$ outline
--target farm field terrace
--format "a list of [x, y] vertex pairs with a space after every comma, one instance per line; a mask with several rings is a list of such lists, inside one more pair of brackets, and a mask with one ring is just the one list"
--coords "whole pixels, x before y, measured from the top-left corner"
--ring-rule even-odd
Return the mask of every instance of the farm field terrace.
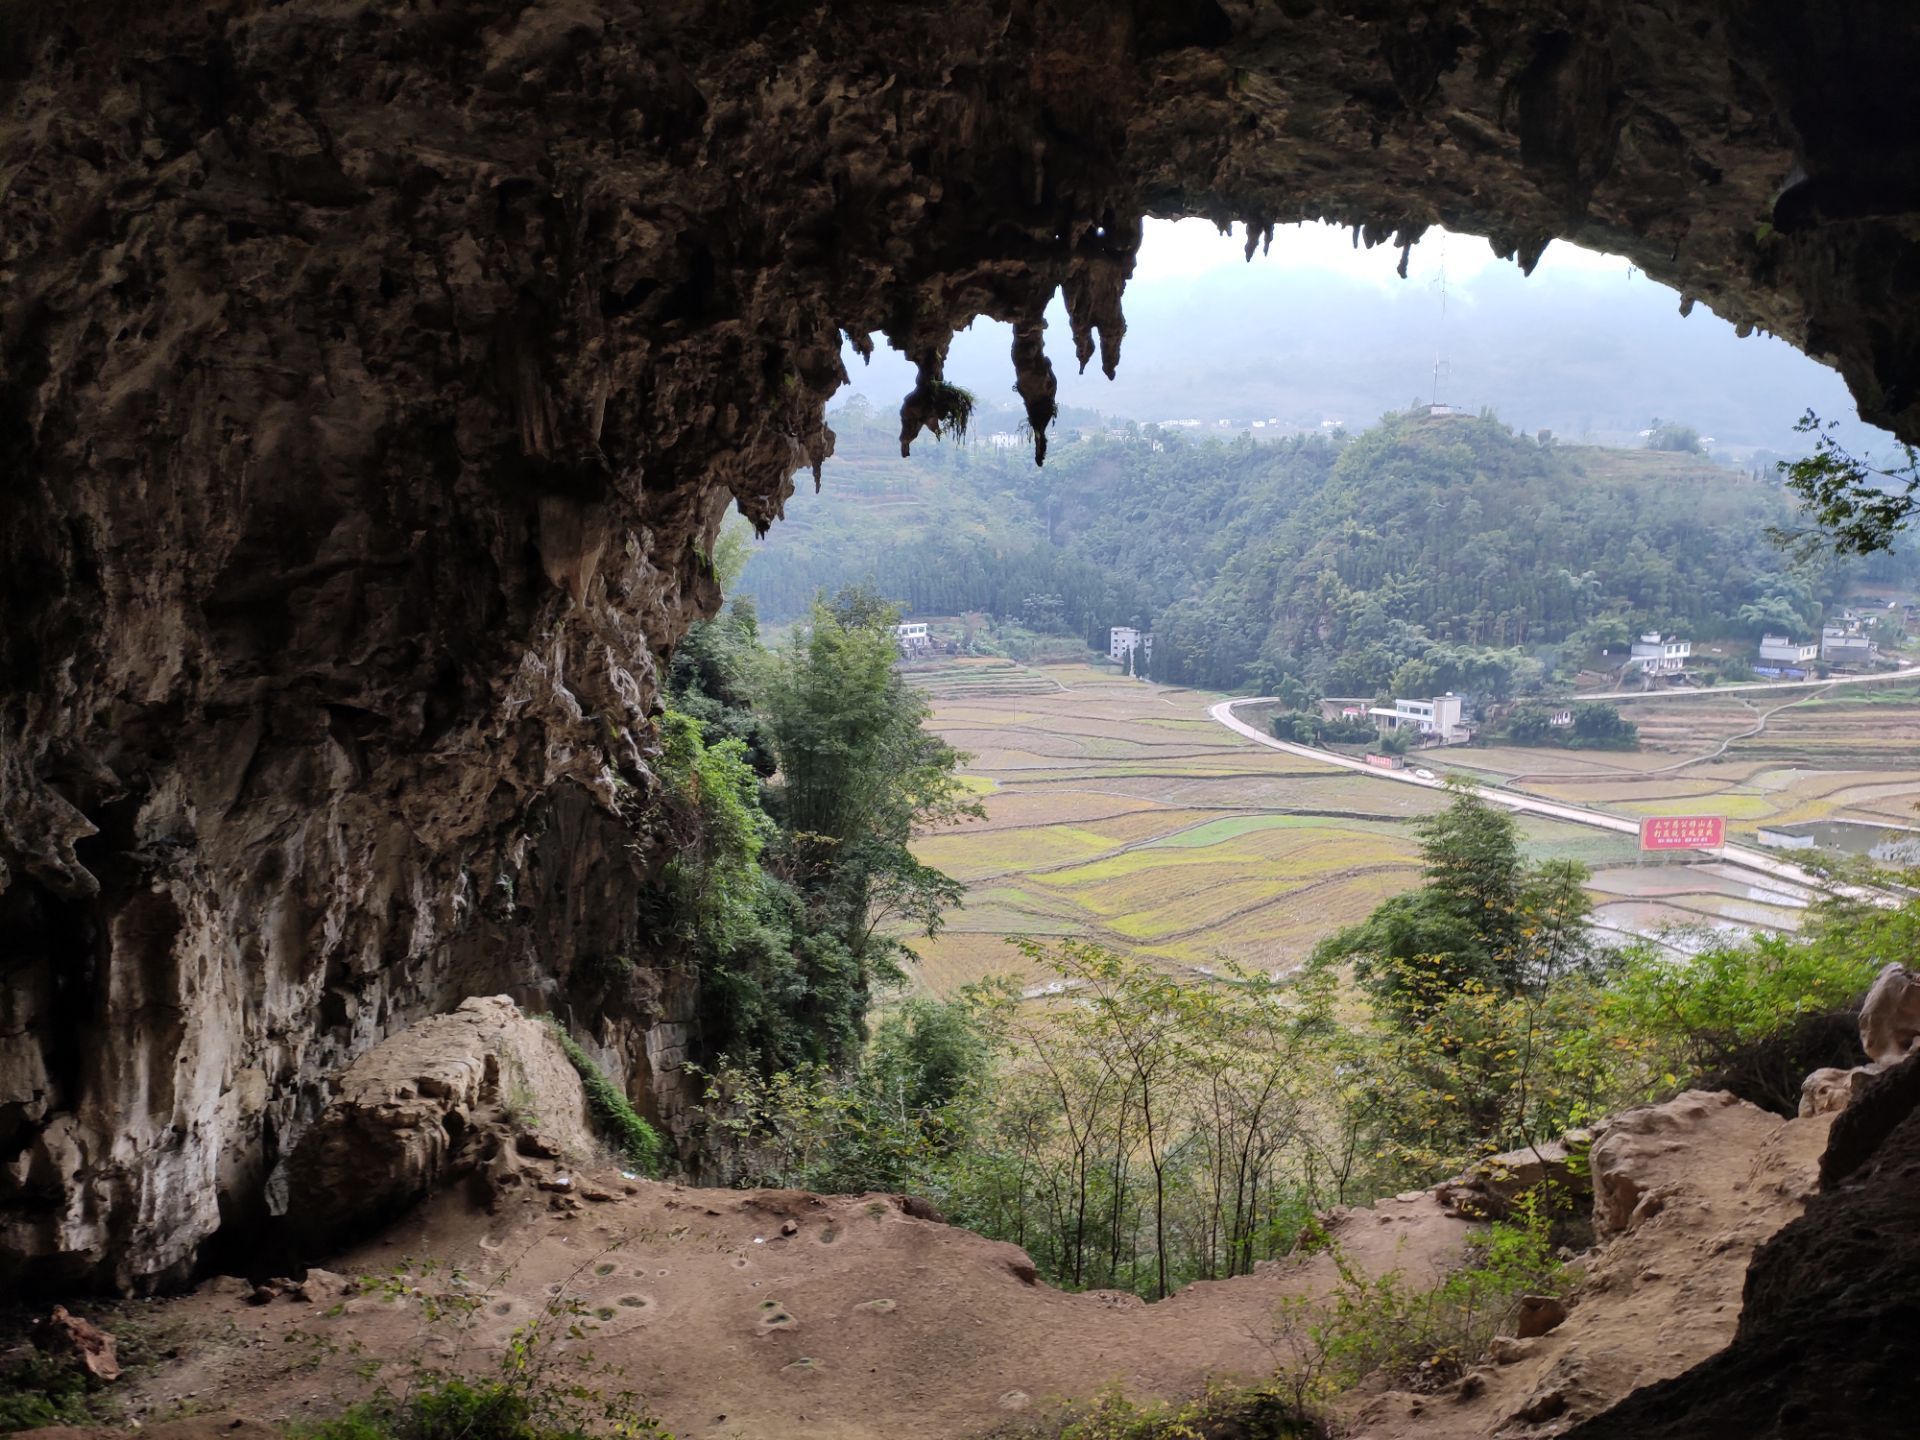
[[[1429, 792], [1348, 772], [1246, 742], [1207, 717], [1218, 694], [1145, 683], [1087, 664], [1022, 666], [1008, 661], [965, 659], [910, 670], [933, 707], [928, 727], [971, 756], [965, 777], [986, 808], [986, 819], [918, 839], [915, 853], [967, 885], [967, 900], [933, 941], [915, 940], [914, 988], [942, 997], [988, 975], [1011, 974], [1036, 992], [1052, 977], [1028, 969], [1009, 938], [1080, 935], [1151, 957], [1172, 969], [1202, 976], [1228, 963], [1274, 972], [1298, 965], [1321, 938], [1419, 882], [1418, 840], [1409, 823], [1446, 803]], [[1600, 925], [1623, 934], [1679, 925], [1791, 927], [1804, 897], [1759, 891], [1701, 865], [1640, 863], [1632, 839], [1556, 820], [1526, 816], [1520, 825], [1529, 857], [1577, 859], [1594, 870]]]
[[1725, 816], [1730, 837], [1751, 843], [1762, 825], [1842, 818], [1912, 825], [1920, 820], [1920, 692], [1910, 681], [1894, 685], [1773, 694], [1699, 695], [1622, 703], [1621, 713], [1640, 727], [1642, 748], [1634, 753], [1498, 747], [1449, 752], [1446, 766], [1535, 795], [1631, 816], [1701, 813]]

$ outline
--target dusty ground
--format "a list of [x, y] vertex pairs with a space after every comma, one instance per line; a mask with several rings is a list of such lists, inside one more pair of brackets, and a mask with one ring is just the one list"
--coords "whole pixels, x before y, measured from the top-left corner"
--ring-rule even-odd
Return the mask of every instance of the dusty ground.
[[[307, 1300], [285, 1294], [255, 1305], [248, 1284], [228, 1279], [147, 1309], [178, 1346], [178, 1359], [129, 1383], [130, 1412], [152, 1422], [188, 1412], [199, 1424], [319, 1418], [379, 1386], [400, 1387], [422, 1365], [489, 1371], [516, 1331], [557, 1303], [579, 1302], [583, 1331], [543, 1352], [568, 1376], [611, 1366], [602, 1388], [634, 1388], [677, 1436], [841, 1440], [982, 1435], [1020, 1414], [1117, 1384], [1138, 1396], [1188, 1394], [1211, 1377], [1258, 1377], [1276, 1364], [1275, 1309], [1282, 1296], [1324, 1294], [1332, 1277], [1325, 1257], [1265, 1266], [1254, 1276], [1197, 1285], [1157, 1306], [1116, 1294], [1066, 1294], [1037, 1283], [1022, 1251], [911, 1214], [895, 1198], [697, 1190], [562, 1169], [556, 1160], [526, 1172], [565, 1193], [525, 1186], [489, 1214], [460, 1192], [441, 1195], [382, 1239], [344, 1254], [309, 1282]], [[1802, 1206], [1825, 1142], [1826, 1118], [1786, 1122], [1723, 1096], [1690, 1095], [1619, 1119], [1600, 1141], [1616, 1158], [1595, 1168], [1614, 1213], [1612, 1238], [1577, 1263], [1585, 1275], [1563, 1326], [1486, 1364], [1459, 1394], [1360, 1393], [1341, 1406], [1353, 1435], [1385, 1440], [1551, 1435], [1647, 1382], [1678, 1373], [1724, 1346], [1734, 1332], [1748, 1256]], [[1371, 1272], [1433, 1277], [1459, 1256], [1468, 1228], [1423, 1191], [1345, 1214], [1336, 1224], [1343, 1249]], [[466, 1298], [442, 1319], [427, 1319], [421, 1296]], [[366, 1292], [349, 1283], [359, 1277], [405, 1281]]]
[[[219, 1281], [154, 1309], [185, 1337], [182, 1360], [139, 1382], [133, 1405], [158, 1419], [180, 1408], [269, 1420], [323, 1416], [377, 1384], [399, 1385], [417, 1362], [486, 1370], [511, 1337], [555, 1297], [576, 1297], [587, 1308], [585, 1337], [556, 1344], [556, 1361], [615, 1366], [677, 1436], [831, 1440], [958, 1436], [983, 1432], [1053, 1398], [1085, 1396], [1116, 1382], [1139, 1394], [1182, 1394], [1214, 1375], [1256, 1376], [1272, 1369], [1271, 1316], [1280, 1296], [1324, 1289], [1331, 1275], [1325, 1259], [1268, 1267], [1255, 1276], [1195, 1286], [1158, 1306], [1114, 1294], [1066, 1294], [1037, 1283], [1022, 1251], [908, 1214], [890, 1197], [819, 1197], [793, 1192], [706, 1191], [623, 1181], [612, 1173], [574, 1177], [574, 1189], [608, 1195], [601, 1203], [531, 1190], [487, 1216], [458, 1194], [443, 1195], [386, 1238], [331, 1262], [340, 1277], [403, 1275], [429, 1294], [464, 1293], [480, 1300], [470, 1317], [425, 1323], [418, 1301], [315, 1284], [309, 1302], [283, 1296], [255, 1306], [240, 1281]], [[1353, 1214], [1339, 1230], [1347, 1250], [1371, 1270], [1435, 1274], [1458, 1255], [1468, 1227], [1424, 1194]]]

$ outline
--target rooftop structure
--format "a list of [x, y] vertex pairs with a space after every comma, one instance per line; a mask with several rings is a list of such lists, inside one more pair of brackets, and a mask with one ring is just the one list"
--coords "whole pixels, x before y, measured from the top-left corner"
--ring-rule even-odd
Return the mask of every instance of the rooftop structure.
[[1691, 641], [1657, 632], [1646, 632], [1631, 646], [1630, 663], [1648, 672], [1677, 672], [1683, 670], [1691, 654]]
[[1819, 658], [1820, 646], [1818, 642], [1798, 642], [1786, 636], [1769, 634], [1763, 636], [1758, 648], [1758, 658], [1762, 663], [1774, 665], [1801, 666]]
[[1369, 711], [1379, 729], [1391, 732], [1411, 727], [1425, 739], [1437, 740], [1443, 743], [1456, 743], [1470, 737], [1462, 722], [1464, 702], [1461, 696], [1448, 694], [1425, 700], [1396, 698], [1392, 707], [1372, 706]]
[[1863, 665], [1869, 664], [1877, 657], [1877, 645], [1862, 629], [1855, 620], [1823, 627], [1819, 650], [1819, 658], [1827, 663], [1844, 666]]

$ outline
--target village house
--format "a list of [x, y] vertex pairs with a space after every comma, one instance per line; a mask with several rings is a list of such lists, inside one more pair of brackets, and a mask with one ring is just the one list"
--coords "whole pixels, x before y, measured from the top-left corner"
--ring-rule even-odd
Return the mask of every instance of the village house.
[[1138, 652], [1133, 668], [1137, 670], [1144, 668], [1144, 663], [1151, 660], [1154, 639], [1150, 632], [1143, 633], [1135, 627], [1117, 626], [1110, 628], [1109, 659], [1117, 664], [1126, 665], [1130, 654]]
[[910, 658], [917, 658], [928, 654], [933, 647], [928, 622], [908, 622], [892, 626], [893, 637], [901, 655]]
[[1820, 646], [1817, 642], [1797, 642], [1786, 636], [1767, 634], [1762, 637], [1758, 649], [1758, 660], [1763, 665], [1800, 667], [1806, 665], [1819, 658]]
[[1650, 673], [1674, 673], [1683, 671], [1691, 654], [1691, 642], [1674, 636], [1664, 636], [1658, 632], [1646, 632], [1631, 647], [1629, 664]]
[[1392, 707], [1372, 706], [1369, 712], [1378, 728], [1387, 732], [1394, 732], [1411, 727], [1424, 739], [1436, 740], [1442, 743], [1460, 743], [1471, 736], [1462, 722], [1464, 700], [1458, 695], [1448, 694], [1425, 700], [1395, 698]]
[[1871, 664], [1877, 655], [1877, 645], [1864, 631], [1856, 620], [1847, 620], [1839, 624], [1824, 626], [1818, 654], [1821, 660], [1836, 666], [1861, 666]]

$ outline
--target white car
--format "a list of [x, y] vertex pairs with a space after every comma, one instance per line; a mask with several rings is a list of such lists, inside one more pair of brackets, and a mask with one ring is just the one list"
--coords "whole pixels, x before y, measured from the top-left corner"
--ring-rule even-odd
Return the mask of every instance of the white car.
[[1424, 768], [1418, 768], [1413, 771], [1414, 777], [1424, 780], [1431, 781], [1437, 778], [1431, 770]]

